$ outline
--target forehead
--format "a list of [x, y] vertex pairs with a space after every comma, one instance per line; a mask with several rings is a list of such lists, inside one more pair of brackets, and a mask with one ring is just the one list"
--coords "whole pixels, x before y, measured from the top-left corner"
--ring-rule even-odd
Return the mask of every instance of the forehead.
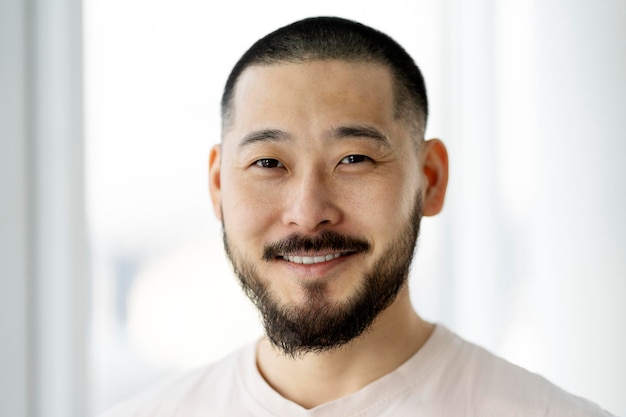
[[393, 78], [390, 70], [382, 64], [361, 62], [349, 62], [337, 60], [299, 62], [248, 67], [241, 75], [236, 85], [233, 103], [233, 117], [231, 129], [235, 131], [273, 127], [282, 128], [286, 125], [326, 128], [330, 125], [348, 123], [362, 123], [378, 125], [384, 125], [392, 122], [394, 113]]

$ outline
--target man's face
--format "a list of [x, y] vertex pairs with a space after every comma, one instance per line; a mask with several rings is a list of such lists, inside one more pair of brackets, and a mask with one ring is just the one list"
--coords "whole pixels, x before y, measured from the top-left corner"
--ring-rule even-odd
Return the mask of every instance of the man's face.
[[246, 291], [261, 310], [268, 335], [275, 344], [290, 354], [334, 348], [357, 336], [370, 325], [378, 313], [389, 305], [400, 290], [406, 290], [406, 279], [419, 227], [424, 176], [408, 123], [394, 117], [393, 79], [389, 69], [379, 64], [336, 61], [313, 61], [305, 63], [250, 67], [243, 72], [237, 84], [234, 99], [234, 118], [219, 147], [212, 154], [210, 181], [214, 207], [224, 226], [224, 239], [230, 259]]

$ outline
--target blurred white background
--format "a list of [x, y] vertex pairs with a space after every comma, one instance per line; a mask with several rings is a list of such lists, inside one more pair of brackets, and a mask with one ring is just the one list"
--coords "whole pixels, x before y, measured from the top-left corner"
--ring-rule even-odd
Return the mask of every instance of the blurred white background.
[[215, 360], [261, 334], [255, 311], [240, 292], [223, 255], [220, 226], [213, 216], [207, 193], [207, 158], [210, 147], [220, 140], [219, 102], [227, 74], [241, 54], [259, 37], [293, 20], [314, 15], [336, 15], [359, 20], [391, 35], [409, 51], [425, 74], [432, 109], [427, 136], [442, 138], [450, 150], [451, 180], [445, 210], [439, 217], [425, 219], [411, 282], [415, 305], [424, 318], [435, 321], [619, 415], [626, 415], [626, 224], [626, 116], [626, 3], [620, 0], [525, 0], [320, 1], [297, 5], [284, 1], [212, 3], [198, 0], [87, 0], [81, 3], [61, 0], [34, 1], [30, 9], [8, 0], [0, 8], [2, 34], [0, 52], [2, 234], [1, 330], [7, 339], [0, 351], [4, 370], [0, 415], [80, 416], [100, 410], [175, 373]]

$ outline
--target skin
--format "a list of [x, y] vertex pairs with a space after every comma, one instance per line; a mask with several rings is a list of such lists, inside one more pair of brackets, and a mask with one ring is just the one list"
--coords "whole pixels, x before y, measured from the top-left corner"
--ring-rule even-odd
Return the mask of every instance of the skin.
[[[339, 303], [352, 295], [363, 278], [364, 273], [407, 226], [417, 193], [422, 193], [424, 215], [435, 215], [442, 209], [447, 184], [448, 166], [446, 149], [440, 140], [423, 141], [417, 153], [409, 122], [395, 118], [392, 76], [388, 68], [379, 64], [329, 60], [250, 67], [244, 71], [237, 84], [234, 99], [234, 119], [221, 144], [211, 150], [209, 165], [210, 192], [215, 213], [222, 222], [237, 256], [251, 261], [283, 305], [303, 305], [308, 295], [303, 286], [312, 283], [322, 284], [325, 303]], [[258, 344], [257, 363], [260, 371], [269, 384], [282, 395], [308, 409], [352, 393], [393, 370], [418, 351], [432, 333], [432, 327], [414, 312], [406, 284], [393, 303], [380, 314], [366, 333], [341, 348], [328, 352], [307, 354], [296, 359], [282, 355], [265, 338]], [[280, 259], [262, 261], [263, 246], [294, 233], [313, 236], [323, 230], [329, 230], [364, 239], [371, 244], [370, 251], [310, 265], [297, 264]], [[329, 255], [324, 253], [301, 253], [305, 256]], [[346, 134], [344, 127], [357, 128]]]

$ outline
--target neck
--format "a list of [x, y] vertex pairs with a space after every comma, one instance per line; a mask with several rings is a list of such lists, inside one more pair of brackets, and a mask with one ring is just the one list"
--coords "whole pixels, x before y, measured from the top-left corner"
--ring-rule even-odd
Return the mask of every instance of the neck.
[[406, 285], [398, 295], [394, 303], [379, 315], [369, 330], [349, 344], [331, 351], [319, 353], [309, 353], [300, 358], [295, 359], [283, 355], [265, 338], [259, 344], [257, 354], [257, 364], [262, 375], [273, 388], [284, 397], [307, 409], [351, 394], [394, 370], [416, 353], [426, 341], [432, 332], [432, 325], [424, 321], [416, 314], [411, 305]]

